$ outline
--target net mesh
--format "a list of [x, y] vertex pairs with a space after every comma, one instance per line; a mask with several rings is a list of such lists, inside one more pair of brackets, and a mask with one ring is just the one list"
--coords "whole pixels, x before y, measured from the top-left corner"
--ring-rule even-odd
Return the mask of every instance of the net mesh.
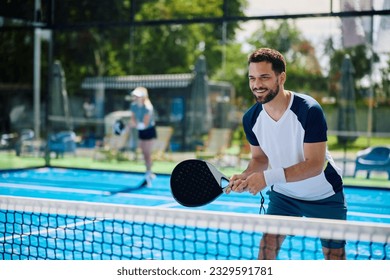
[[72, 260], [130, 259], [139, 260], [151, 259], [162, 260], [257, 259], [259, 242], [263, 233], [283, 234], [288, 235], [278, 255], [278, 259], [323, 259], [322, 247], [319, 238], [347, 240], [346, 253], [347, 259], [390, 259], [390, 225], [386, 224], [286, 217], [212, 212], [208, 211], [131, 206], [96, 203], [0, 196], [0, 255], [2, 259], [49, 259]]

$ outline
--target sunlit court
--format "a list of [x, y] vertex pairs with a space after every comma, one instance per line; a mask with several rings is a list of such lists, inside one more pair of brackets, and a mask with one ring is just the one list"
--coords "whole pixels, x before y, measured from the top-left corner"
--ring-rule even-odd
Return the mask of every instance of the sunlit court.
[[[40, 168], [24, 170], [1, 172], [0, 191], [0, 217], [1, 259], [49, 259], [76, 260], [85, 259], [182, 260], [235, 259], [248, 260], [257, 258], [258, 245], [261, 235], [262, 223], [266, 229], [269, 221], [259, 214], [260, 197], [247, 194], [223, 194], [212, 203], [202, 207], [189, 209], [179, 205], [173, 198], [170, 191], [170, 175], [158, 175], [152, 188], [139, 187], [144, 175], [137, 173], [56, 168]], [[349, 225], [340, 225], [341, 229], [335, 230], [335, 236], [341, 232], [347, 237], [347, 259], [380, 260], [389, 258], [390, 252], [388, 241], [390, 214], [390, 193], [388, 189], [373, 188], [345, 187], [345, 193], [349, 208], [348, 217]], [[286, 240], [279, 255], [279, 259], [323, 259], [320, 243], [317, 234], [331, 230], [327, 225], [321, 227], [311, 224], [304, 225], [287, 219], [269, 225], [270, 229], [279, 225], [283, 233], [283, 228], [290, 224], [289, 232], [297, 232]], [[264, 194], [266, 208], [268, 201], [265, 189]]]

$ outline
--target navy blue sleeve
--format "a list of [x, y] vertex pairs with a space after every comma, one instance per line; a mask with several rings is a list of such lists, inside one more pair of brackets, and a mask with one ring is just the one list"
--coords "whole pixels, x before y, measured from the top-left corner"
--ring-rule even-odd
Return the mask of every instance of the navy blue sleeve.
[[253, 106], [244, 114], [243, 119], [243, 126], [246, 137], [249, 143], [254, 146], [259, 146], [259, 144], [255, 134], [254, 133], [252, 129], [256, 121], [258, 116], [262, 109], [262, 105], [256, 104]]
[[307, 115], [305, 127], [305, 133], [304, 142], [306, 143], [310, 143], [323, 142], [327, 141], [327, 125], [325, 117], [322, 109], [320, 105], [319, 104], [315, 104], [309, 108]]

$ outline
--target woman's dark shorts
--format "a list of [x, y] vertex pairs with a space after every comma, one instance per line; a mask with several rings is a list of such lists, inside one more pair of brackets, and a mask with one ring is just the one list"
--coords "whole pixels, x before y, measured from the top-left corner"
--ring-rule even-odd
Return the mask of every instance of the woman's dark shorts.
[[138, 136], [140, 140], [149, 140], [157, 138], [157, 132], [155, 126], [153, 126], [143, 130], [138, 130]]

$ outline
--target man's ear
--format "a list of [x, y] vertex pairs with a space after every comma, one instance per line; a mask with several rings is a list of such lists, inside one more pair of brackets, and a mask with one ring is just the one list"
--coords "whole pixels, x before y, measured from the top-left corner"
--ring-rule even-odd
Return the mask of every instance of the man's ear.
[[286, 82], [286, 72], [282, 72], [280, 75], [280, 83], [283, 84]]

